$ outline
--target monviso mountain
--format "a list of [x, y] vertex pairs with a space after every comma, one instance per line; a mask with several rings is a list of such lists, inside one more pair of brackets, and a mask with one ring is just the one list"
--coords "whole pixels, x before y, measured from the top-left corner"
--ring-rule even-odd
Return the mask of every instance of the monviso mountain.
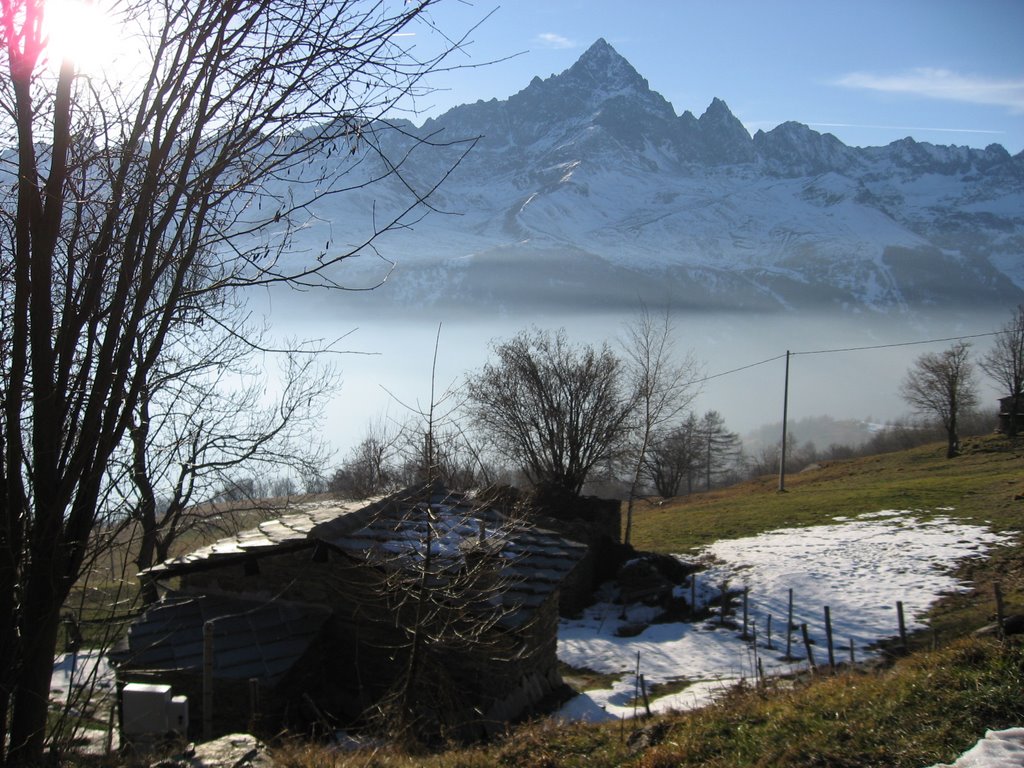
[[[1024, 301], [1024, 153], [1012, 156], [999, 144], [980, 149], [922, 143], [906, 138], [883, 147], [855, 148], [793, 121], [751, 136], [722, 100], [716, 98], [698, 118], [688, 111], [679, 115], [609, 43], [599, 39], [566, 72], [534, 81], [511, 98], [458, 106], [417, 128], [410, 124], [382, 141], [389, 156], [405, 158], [400, 175], [374, 193], [323, 203], [302, 233], [311, 248], [360, 240], [346, 224], [387, 216], [390, 192], [407, 184], [427, 186], [466, 145], [459, 139], [480, 138], [431, 199], [433, 213], [379, 242], [379, 251], [396, 266], [373, 300], [401, 306], [461, 306], [470, 310], [635, 308], [638, 295], [653, 303], [668, 299], [676, 308], [766, 311], [790, 309], [887, 315], [947, 312], [960, 308], [1011, 307]], [[406, 156], [409, 135], [425, 138], [442, 148]], [[363, 280], [382, 264], [371, 259]]]

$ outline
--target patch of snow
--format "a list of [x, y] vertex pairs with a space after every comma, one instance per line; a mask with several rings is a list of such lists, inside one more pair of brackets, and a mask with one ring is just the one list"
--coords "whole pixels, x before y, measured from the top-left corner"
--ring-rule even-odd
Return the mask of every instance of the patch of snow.
[[83, 650], [76, 653], [62, 653], [55, 658], [50, 690], [50, 697], [53, 702], [65, 703], [76, 688], [88, 688], [94, 686], [99, 689], [112, 689], [114, 676], [106, 658], [98, 650]]
[[[768, 676], [806, 670], [805, 649], [798, 629], [792, 635], [791, 658], [785, 658], [785, 628], [790, 588], [794, 594], [794, 627], [807, 623], [816, 664], [828, 663], [823, 608], [829, 606], [837, 661], [846, 660], [852, 640], [858, 662], [870, 656], [878, 641], [898, 635], [897, 600], [903, 604], [907, 629], [922, 628], [920, 618], [940, 595], [968, 588], [949, 573], [957, 561], [985, 555], [989, 548], [1009, 543], [1014, 537], [943, 517], [926, 519], [916, 511], [883, 510], [831, 525], [776, 530], [743, 539], [716, 542], [702, 552], [712, 566], [698, 575], [697, 604], [707, 605], [727, 582], [730, 589], [748, 588], [748, 629], [757, 642], [742, 638], [740, 629], [720, 625], [718, 617], [702, 623], [654, 623], [634, 637], [618, 637], [617, 630], [644, 619], [635, 609], [603, 601], [588, 608], [581, 618], [561, 620], [557, 656], [568, 665], [621, 676], [611, 688], [585, 692], [571, 701], [558, 713], [561, 718], [590, 720], [629, 717], [636, 712], [637, 667], [650, 687], [682, 680], [692, 683], [681, 692], [662, 696], [652, 692], [651, 709], [658, 712], [703, 707], [724, 691], [742, 681], [755, 679], [759, 662]], [[735, 599], [733, 621], [742, 621], [741, 600]], [[772, 647], [768, 647], [767, 628], [769, 615], [772, 619]]]
[[1024, 728], [1019, 727], [998, 731], [987, 731], [985, 737], [972, 748], [960, 756], [954, 764], [938, 764], [930, 768], [1018, 768], [1024, 764]]

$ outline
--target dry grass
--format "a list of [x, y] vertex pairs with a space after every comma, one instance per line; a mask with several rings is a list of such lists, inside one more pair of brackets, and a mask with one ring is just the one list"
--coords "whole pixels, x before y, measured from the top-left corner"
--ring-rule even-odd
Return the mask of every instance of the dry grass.
[[[648, 768], [673, 766], [766, 767], [777, 766], [913, 766], [950, 761], [989, 729], [1024, 725], [1024, 646], [969, 636], [970, 632], [993, 618], [992, 587], [1000, 582], [1010, 611], [1024, 612], [1024, 546], [998, 548], [990, 558], [964, 564], [959, 575], [974, 582], [974, 591], [946, 598], [933, 609], [930, 620], [941, 638], [937, 650], [930, 650], [932, 636], [919, 638], [912, 655], [885, 667], [813, 678], [763, 691], [741, 690], [708, 709], [635, 724], [640, 726], [658, 725], [662, 732], [659, 744], [634, 750], [626, 742], [634, 724], [562, 724], [547, 720], [519, 726], [494, 744], [420, 755], [379, 746], [349, 753], [299, 741], [275, 743], [272, 754], [283, 768], [373, 768], [475, 768], [483, 766], [641, 766]], [[996, 437], [968, 440], [963, 456], [946, 461], [940, 444], [881, 456], [828, 463], [818, 469], [787, 478], [788, 493], [777, 493], [777, 478], [767, 477], [727, 489], [670, 501], [659, 507], [640, 508], [634, 520], [634, 542], [639, 548], [685, 553], [718, 539], [743, 537], [774, 528], [832, 523], [832, 518], [894, 508], [948, 515], [1003, 531], [1024, 529], [1024, 446]]]

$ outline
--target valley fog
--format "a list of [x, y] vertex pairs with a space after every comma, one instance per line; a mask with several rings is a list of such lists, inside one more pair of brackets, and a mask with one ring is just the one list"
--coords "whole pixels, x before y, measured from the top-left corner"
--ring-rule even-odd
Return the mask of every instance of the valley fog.
[[[677, 355], [691, 351], [706, 378], [692, 407], [696, 411], [719, 410], [729, 429], [745, 436], [762, 425], [782, 422], [786, 351], [790, 349], [789, 422], [815, 416], [883, 422], [906, 416], [909, 410], [898, 396], [899, 384], [917, 355], [946, 348], [950, 342], [807, 354], [988, 333], [998, 329], [1010, 317], [1011, 307], [927, 318], [843, 313], [776, 312], [772, 313], [707, 312], [672, 312]], [[564, 328], [573, 343], [599, 344], [606, 341], [620, 354], [625, 324], [637, 316], [629, 312], [576, 312], [569, 308], [541, 313], [470, 313], [433, 306], [399, 308], [375, 292], [356, 294], [280, 294], [264, 306], [276, 336], [332, 340], [349, 334], [335, 346], [347, 354], [331, 356], [344, 381], [324, 414], [323, 435], [337, 451], [337, 460], [365, 435], [369, 423], [382, 415], [400, 421], [411, 415], [407, 405], [425, 411], [430, 404], [433, 356], [440, 323], [434, 397], [462, 383], [466, 373], [482, 366], [489, 357], [491, 344], [532, 326], [553, 330]], [[981, 408], [995, 409], [997, 393], [981, 375]], [[970, 340], [975, 358], [992, 344], [990, 336]], [[797, 441], [809, 439], [796, 431]], [[651, 313], [664, 311], [650, 305]]]

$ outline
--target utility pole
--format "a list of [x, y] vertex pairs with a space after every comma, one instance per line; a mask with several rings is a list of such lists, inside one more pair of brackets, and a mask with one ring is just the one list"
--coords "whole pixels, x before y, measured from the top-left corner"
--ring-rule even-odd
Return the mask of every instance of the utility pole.
[[779, 480], [778, 492], [785, 492], [785, 475], [786, 453], [788, 410], [788, 394], [789, 372], [790, 359], [791, 353], [787, 349], [786, 354], [784, 389], [783, 415], [782, 424], [782, 435], [780, 455]]

